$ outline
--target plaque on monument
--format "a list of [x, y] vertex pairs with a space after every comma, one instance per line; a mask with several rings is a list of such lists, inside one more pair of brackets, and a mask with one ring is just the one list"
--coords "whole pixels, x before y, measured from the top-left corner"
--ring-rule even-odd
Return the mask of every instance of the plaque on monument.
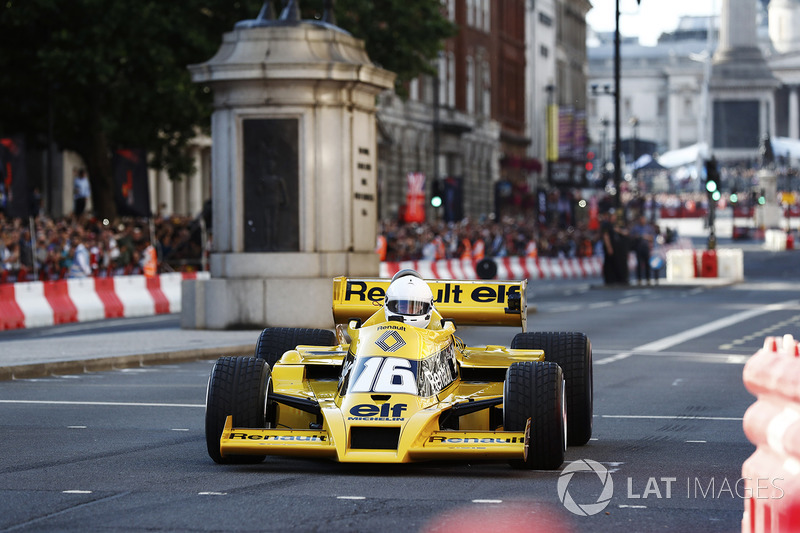
[[714, 101], [713, 106], [713, 127], [714, 137], [713, 142], [715, 148], [754, 148], [758, 146], [760, 133], [758, 128], [759, 120], [759, 100], [730, 100], [728, 101]]
[[244, 252], [291, 252], [299, 250], [299, 206], [298, 183], [299, 179], [298, 138], [298, 119], [247, 119], [243, 121], [244, 205]]

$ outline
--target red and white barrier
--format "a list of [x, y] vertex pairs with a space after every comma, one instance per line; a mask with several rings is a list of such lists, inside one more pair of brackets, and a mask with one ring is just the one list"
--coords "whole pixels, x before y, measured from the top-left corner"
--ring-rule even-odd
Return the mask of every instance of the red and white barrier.
[[[547, 257], [539, 258], [513, 257], [493, 258], [497, 265], [496, 279], [504, 280], [519, 279], [580, 279], [602, 276], [602, 257], [595, 257], [585, 258], [553, 258]], [[472, 260], [449, 259], [435, 261], [427, 260], [392, 262], [382, 262], [380, 266], [380, 278], [390, 278], [401, 269], [415, 269], [424, 279], [479, 279], [475, 270], [475, 265]], [[630, 266], [635, 268], [635, 259], [631, 255]]]
[[167, 273], [150, 279], [143, 276], [118, 276], [111, 278], [90, 278], [26, 282], [0, 285], [0, 330], [16, 329], [113, 318], [175, 313], [181, 311], [181, 283], [183, 279], [209, 278], [209, 272], [193, 273]]
[[746, 411], [743, 422], [744, 431], [750, 442], [756, 445], [756, 451], [743, 463], [742, 476], [745, 486], [745, 505], [742, 523], [742, 533], [791, 532], [800, 531], [800, 346], [790, 334], [782, 338], [768, 337], [763, 346], [746, 364], [743, 373], [743, 380], [747, 390], [757, 397], [757, 401]]
[[723, 278], [739, 281], [744, 280], [743, 257], [743, 251], [738, 249], [699, 250], [687, 249], [669, 249], [666, 255], [666, 277], [668, 281], [677, 281], [698, 278]]

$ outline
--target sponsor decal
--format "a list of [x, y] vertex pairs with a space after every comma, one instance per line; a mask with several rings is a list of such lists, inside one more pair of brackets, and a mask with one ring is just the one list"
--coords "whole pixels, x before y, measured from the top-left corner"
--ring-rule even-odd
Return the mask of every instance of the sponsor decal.
[[407, 410], [407, 404], [395, 404], [385, 403], [380, 406], [369, 404], [361, 404], [353, 406], [349, 412], [352, 416], [347, 419], [349, 420], [391, 421], [404, 420], [402, 413]]
[[386, 332], [374, 343], [386, 352], [394, 352], [407, 345], [406, 343], [397, 331], [391, 330]]
[[379, 331], [387, 330], [388, 329], [400, 331], [406, 331], [406, 327], [401, 325], [383, 325], [385, 326], [380, 326], [376, 329]]
[[438, 353], [419, 362], [420, 370], [418, 377], [418, 389], [420, 397], [430, 397], [436, 394], [451, 384], [457, 378], [458, 374], [454, 344], [450, 343], [447, 347]]
[[499, 444], [520, 443], [524, 442], [524, 438], [515, 437], [501, 438], [482, 437], [473, 438], [467, 437], [459, 438], [436, 436], [430, 436], [428, 440], [429, 443], [440, 444]]
[[[437, 282], [432, 285], [436, 288], [435, 297], [435, 303], [446, 304], [460, 304], [468, 302], [480, 304], [505, 304], [508, 299], [514, 295], [519, 296], [520, 287], [516, 285], [510, 285], [500, 284], [475, 286], [470, 283], [471, 290], [464, 290], [467, 285], [463, 286], [457, 283]], [[344, 302], [357, 301], [361, 302], [368, 301], [382, 303], [385, 298], [385, 288], [378, 286], [369, 286], [367, 282], [352, 280], [348, 280], [345, 293]]]
[[327, 440], [327, 436], [318, 434], [314, 435], [266, 435], [232, 432], [228, 440], [238, 439], [245, 440], [282, 441], [313, 442], [323, 442]]

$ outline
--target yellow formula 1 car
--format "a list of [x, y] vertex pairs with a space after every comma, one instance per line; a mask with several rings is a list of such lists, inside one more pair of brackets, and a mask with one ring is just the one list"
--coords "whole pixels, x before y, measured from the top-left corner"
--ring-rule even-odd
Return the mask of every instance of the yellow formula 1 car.
[[[268, 455], [322, 457], [344, 462], [400, 463], [425, 460], [508, 460], [514, 467], [556, 470], [563, 462], [566, 445], [584, 445], [592, 433], [592, 355], [590, 342], [583, 333], [527, 333], [526, 282], [426, 280], [433, 296], [432, 307], [420, 310], [428, 320], [426, 327], [417, 327], [412, 320], [399, 320], [385, 309], [389, 279], [333, 279], [333, 309], [337, 332], [320, 329], [268, 328], [260, 333], [254, 357], [222, 357], [216, 362], [208, 382], [205, 429], [209, 456], [218, 463], [260, 462]], [[521, 326], [510, 347], [499, 346], [466, 347], [456, 335], [456, 324]]]

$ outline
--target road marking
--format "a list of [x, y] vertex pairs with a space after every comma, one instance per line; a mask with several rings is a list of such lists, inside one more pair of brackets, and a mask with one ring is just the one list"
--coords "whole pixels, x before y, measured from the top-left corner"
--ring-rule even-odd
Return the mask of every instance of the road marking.
[[684, 415], [598, 415], [602, 418], [623, 419], [639, 419], [662, 420], [696, 420], [719, 421], [743, 421], [743, 417], [718, 417], [706, 416]]
[[632, 505], [622, 504], [617, 507], [621, 508], [640, 509], [646, 509], [647, 507], [648, 506], [640, 505]]
[[673, 387], [680, 385], [684, 380], [683, 378], [678, 378], [674, 380], [672, 384]]
[[90, 494], [94, 491], [88, 490], [65, 490], [61, 493], [68, 494]]
[[227, 495], [227, 493], [223, 492], [203, 491], [205, 492], [199, 492], [198, 495], [205, 495], [218, 496]]
[[367, 498], [363, 496], [337, 496], [337, 499], [346, 500], [364, 500]]
[[68, 429], [85, 429], [88, 427], [84, 425], [74, 425], [72, 426], [67, 426]]
[[707, 441], [705, 440], [687, 440], [686, 443], [707, 443]]
[[54, 405], [68, 405], [91, 406], [119, 406], [142, 407], [175, 407], [198, 408], [205, 408], [205, 404], [180, 404], [158, 403], [115, 402], [89, 402], [67, 401], [22, 400], [0, 400], [0, 404], [31, 404]]
[[749, 310], [713, 321], [703, 325], [637, 347], [630, 351], [623, 352], [617, 355], [595, 361], [594, 365], [602, 365], [625, 359], [638, 352], [659, 352], [668, 348], [713, 332], [767, 313], [791, 308], [798, 305], [800, 300], [791, 300], [782, 303], [772, 304]]
[[503, 502], [503, 500], [493, 499], [475, 499], [471, 501], [473, 502], [471, 503], [481, 504], [498, 504]]
[[191, 431], [187, 428], [172, 428], [171, 431], [175, 431], [186, 432]]

